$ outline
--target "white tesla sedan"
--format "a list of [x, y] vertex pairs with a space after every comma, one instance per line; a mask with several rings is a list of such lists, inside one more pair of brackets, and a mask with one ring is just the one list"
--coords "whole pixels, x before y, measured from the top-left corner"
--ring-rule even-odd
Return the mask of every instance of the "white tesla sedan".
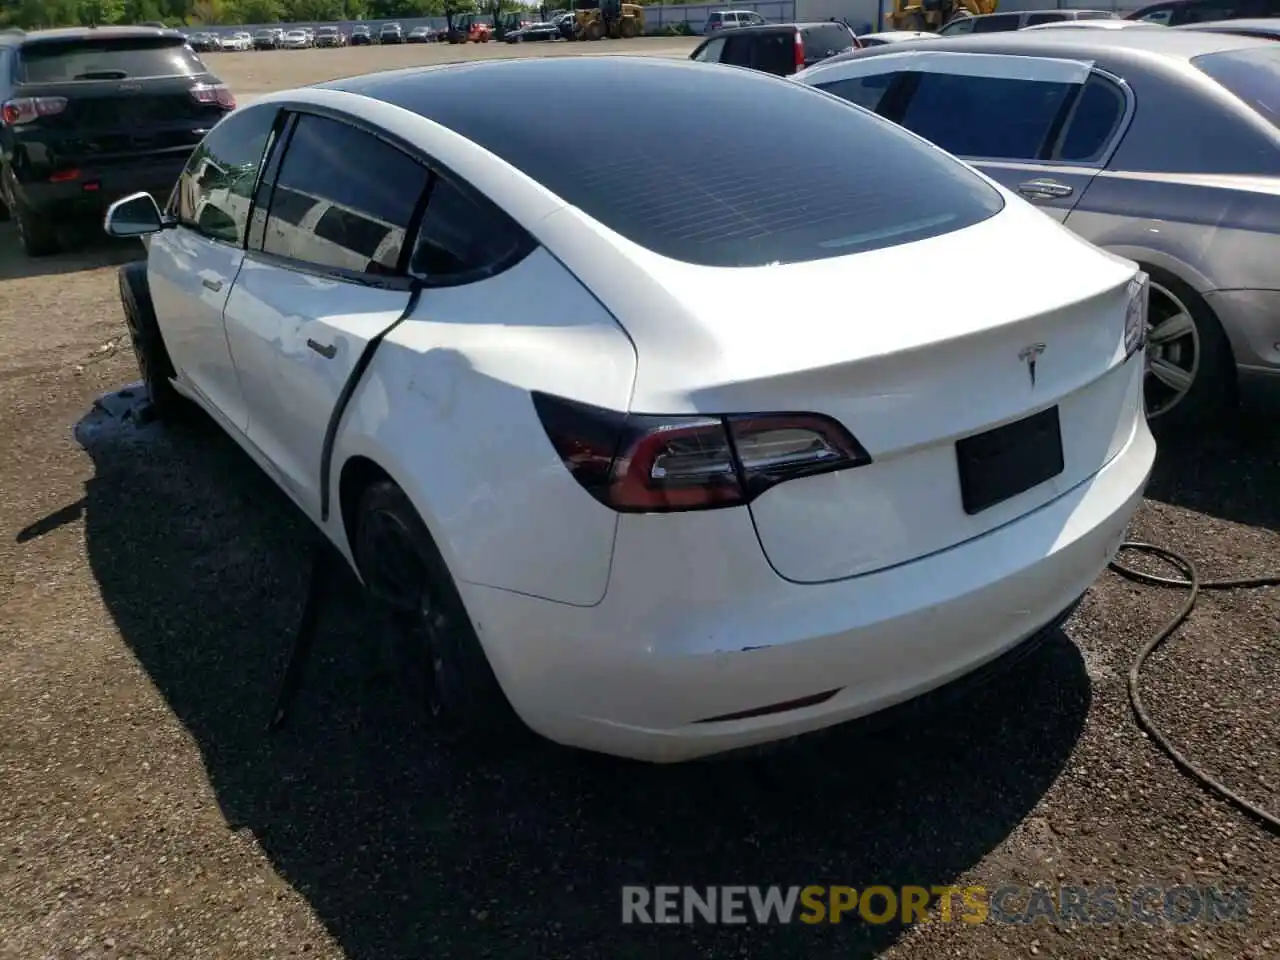
[[[1156, 452], [1142, 409], [1146, 279], [1132, 263], [1098, 251], [996, 184], [912, 134], [834, 96], [759, 73], [678, 60], [602, 56], [494, 61], [381, 73], [270, 95], [228, 116], [206, 137], [163, 214], [145, 193], [115, 203], [106, 226], [116, 236], [148, 235], [147, 261], [121, 269], [121, 295], [140, 366], [159, 415], [193, 402], [210, 414], [310, 517], [429, 655], [432, 706], [459, 731], [491, 734], [512, 716], [561, 743], [655, 761], [677, 761], [790, 736], [867, 714], [953, 680], [1043, 634], [1085, 592], [1115, 552], [1142, 494]], [[526, 111], [528, 97], [576, 105], [569, 111]]]

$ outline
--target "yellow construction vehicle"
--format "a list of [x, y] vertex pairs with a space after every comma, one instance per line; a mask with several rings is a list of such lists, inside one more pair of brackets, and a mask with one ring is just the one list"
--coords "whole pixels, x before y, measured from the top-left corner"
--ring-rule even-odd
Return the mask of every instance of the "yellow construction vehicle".
[[645, 26], [644, 7], [638, 4], [621, 2], [617, 0], [578, 0], [573, 5], [573, 19], [563, 23], [561, 29], [563, 34], [577, 40], [626, 39], [634, 38], [643, 35]]
[[894, 0], [894, 8], [888, 17], [893, 29], [898, 30], [935, 32], [954, 19], [992, 13], [997, 9], [998, 0]]

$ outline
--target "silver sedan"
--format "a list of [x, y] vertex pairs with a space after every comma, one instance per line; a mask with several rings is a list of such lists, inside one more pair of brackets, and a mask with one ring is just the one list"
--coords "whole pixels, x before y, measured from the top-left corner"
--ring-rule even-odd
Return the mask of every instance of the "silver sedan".
[[[794, 77], [874, 110], [973, 164], [1094, 244], [1140, 263], [1152, 278], [1146, 399], [1149, 416], [1173, 423], [1204, 422], [1229, 408], [1245, 393], [1280, 396], [1280, 112], [1275, 95], [1280, 74], [1280, 43], [1207, 31], [1154, 29], [1025, 31], [872, 47], [828, 60]], [[977, 250], [974, 259], [1000, 283], [1035, 283], [1035, 277], [1003, 277], [999, 262], [983, 262]]]

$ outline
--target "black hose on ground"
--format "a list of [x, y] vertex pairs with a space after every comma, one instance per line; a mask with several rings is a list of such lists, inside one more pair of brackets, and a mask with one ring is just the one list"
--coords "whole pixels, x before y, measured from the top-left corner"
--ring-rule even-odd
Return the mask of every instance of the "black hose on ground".
[[1138, 726], [1162, 748], [1180, 769], [1263, 825], [1271, 832], [1280, 834], [1280, 818], [1243, 797], [1209, 774], [1183, 754], [1157, 726], [1145, 709], [1139, 690], [1140, 671], [1149, 656], [1174, 634], [1190, 615], [1202, 591], [1245, 589], [1280, 586], [1280, 575], [1230, 579], [1202, 580], [1194, 563], [1175, 551], [1144, 542], [1128, 541], [1121, 545], [1121, 552], [1128, 550], [1159, 558], [1180, 571], [1183, 577], [1157, 576], [1113, 560], [1109, 567], [1117, 574], [1134, 582], [1161, 587], [1188, 590], [1187, 598], [1178, 611], [1142, 648], [1134, 659], [1128, 674], [1128, 691], [1131, 704]]

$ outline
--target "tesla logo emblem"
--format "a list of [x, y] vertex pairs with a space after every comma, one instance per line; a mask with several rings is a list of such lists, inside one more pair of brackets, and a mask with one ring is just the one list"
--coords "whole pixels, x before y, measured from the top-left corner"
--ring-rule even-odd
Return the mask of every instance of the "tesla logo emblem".
[[1031, 384], [1034, 388], [1036, 381], [1036, 372], [1038, 360], [1045, 350], [1047, 346], [1043, 343], [1036, 343], [1026, 346], [1019, 352], [1018, 357], [1027, 364]]

